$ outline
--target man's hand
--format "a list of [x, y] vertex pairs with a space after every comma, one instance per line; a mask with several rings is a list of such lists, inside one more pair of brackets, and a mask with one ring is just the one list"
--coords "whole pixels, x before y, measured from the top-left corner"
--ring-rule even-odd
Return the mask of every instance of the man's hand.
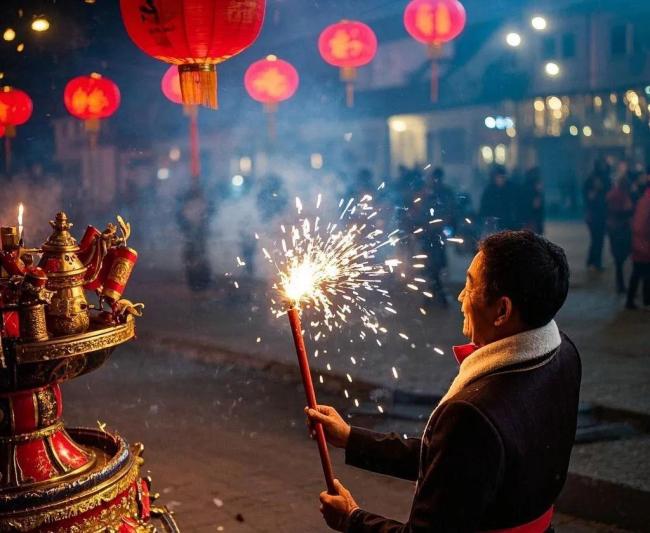
[[331, 528], [337, 531], [345, 531], [348, 519], [352, 512], [359, 507], [348, 490], [340, 483], [338, 479], [334, 479], [334, 483], [339, 495], [331, 495], [324, 491], [320, 494], [321, 505], [320, 509], [327, 524]]
[[320, 422], [324, 429], [325, 435], [327, 440], [332, 446], [340, 448], [345, 448], [347, 444], [350, 433], [350, 427], [343, 419], [335, 409], [329, 406], [323, 405], [317, 405], [315, 410], [305, 407], [305, 412], [307, 416], [310, 426], [315, 422]]

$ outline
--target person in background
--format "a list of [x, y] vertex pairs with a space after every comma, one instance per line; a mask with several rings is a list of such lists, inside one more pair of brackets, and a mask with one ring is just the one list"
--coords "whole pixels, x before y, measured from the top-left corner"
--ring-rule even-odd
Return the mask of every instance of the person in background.
[[516, 185], [508, 180], [506, 170], [503, 165], [496, 165], [491, 169], [490, 176], [490, 180], [482, 195], [479, 214], [483, 221], [484, 225], [488, 230], [488, 234], [492, 230], [501, 230], [512, 229], [517, 226], [516, 199]]
[[632, 254], [633, 268], [629, 283], [627, 297], [626, 308], [631, 309], [637, 309], [635, 301], [637, 289], [640, 282], [643, 281], [643, 306], [650, 306], [650, 187], [646, 187], [643, 195], [637, 203], [632, 223]]
[[615, 271], [616, 289], [619, 294], [624, 294], [626, 291], [623, 272], [624, 264], [631, 251], [631, 220], [633, 212], [633, 204], [629, 189], [629, 183], [627, 177], [627, 172], [619, 172], [616, 176], [614, 186], [606, 195], [607, 215], [606, 221], [611, 251], [615, 264]]
[[595, 163], [593, 171], [585, 181], [583, 188], [583, 194], [585, 209], [585, 218], [590, 234], [590, 243], [587, 261], [587, 267], [598, 271], [602, 271], [602, 251], [606, 228], [607, 210], [606, 195], [610, 188], [609, 168], [607, 164], [604, 160], [599, 159]]
[[540, 235], [544, 233], [545, 203], [543, 185], [542, 179], [538, 167], [533, 167], [526, 172], [525, 179], [522, 189], [521, 206], [521, 214], [520, 218], [522, 225], [522, 229], [526, 229], [534, 232]]
[[645, 191], [648, 186], [648, 182], [650, 178], [650, 165], [645, 170], [641, 170], [635, 173], [631, 180], [630, 187], [630, 193], [634, 204], [636, 205], [639, 200], [644, 196]]

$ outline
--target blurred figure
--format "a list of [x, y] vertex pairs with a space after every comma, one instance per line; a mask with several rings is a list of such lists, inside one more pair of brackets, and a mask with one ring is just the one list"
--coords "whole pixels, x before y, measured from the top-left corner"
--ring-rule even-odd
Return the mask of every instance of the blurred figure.
[[491, 169], [490, 176], [490, 180], [482, 195], [479, 214], [483, 221], [488, 233], [509, 229], [514, 229], [516, 226], [516, 185], [508, 180], [506, 170], [503, 165], [496, 165]]
[[594, 270], [602, 271], [602, 251], [605, 233], [607, 216], [607, 208], [606, 195], [610, 188], [609, 168], [607, 164], [604, 160], [596, 160], [593, 171], [585, 181], [583, 188], [583, 193], [585, 209], [585, 218], [590, 234], [590, 243], [587, 261], [587, 267]]
[[625, 287], [623, 273], [624, 264], [631, 251], [631, 221], [633, 213], [633, 205], [629, 190], [629, 183], [627, 177], [627, 172], [619, 172], [616, 176], [614, 186], [606, 195], [607, 213], [607, 229], [610, 241], [611, 252], [615, 263], [615, 269], [616, 287], [619, 294], [625, 293]]
[[[446, 237], [455, 233], [457, 223], [456, 219], [457, 213], [456, 199], [453, 190], [444, 183], [444, 170], [440, 167], [436, 167], [424, 181], [421, 215], [421, 219], [418, 225], [426, 229], [426, 248], [425, 253], [430, 257], [427, 263], [432, 291], [440, 305], [448, 307], [448, 298], [443, 281], [443, 275], [448, 263], [446, 251]], [[440, 219], [441, 222], [434, 224], [428, 224], [431, 219]]]
[[545, 204], [543, 185], [542, 179], [538, 167], [533, 167], [526, 172], [524, 183], [522, 188], [521, 205], [521, 214], [520, 218], [522, 225], [522, 229], [530, 230], [540, 235], [544, 234]]
[[193, 291], [198, 292], [206, 290], [210, 286], [212, 275], [206, 246], [210, 221], [214, 213], [214, 205], [206, 199], [204, 191], [199, 183], [191, 185], [190, 189], [179, 198], [176, 215], [177, 223], [183, 238], [183, 260], [186, 272], [186, 278], [189, 288]]
[[630, 185], [630, 194], [632, 198], [633, 203], [636, 205], [640, 199], [644, 196], [645, 192], [648, 187], [648, 182], [650, 178], [650, 165], [644, 170], [638, 172], [632, 177]]
[[629, 309], [636, 309], [635, 299], [639, 283], [643, 281], [643, 306], [650, 306], [650, 187], [646, 187], [643, 195], [638, 202], [635, 211], [632, 224], [632, 252], [633, 268], [629, 283], [626, 306]]
[[361, 168], [358, 172], [355, 180], [351, 181], [346, 192], [346, 197], [349, 198], [353, 197], [359, 200], [365, 195], [369, 195], [374, 198], [376, 192], [376, 188], [372, 171], [367, 168]]

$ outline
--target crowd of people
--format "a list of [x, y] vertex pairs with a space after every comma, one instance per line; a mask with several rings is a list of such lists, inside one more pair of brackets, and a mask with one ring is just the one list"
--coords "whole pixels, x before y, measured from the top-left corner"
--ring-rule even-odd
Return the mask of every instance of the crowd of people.
[[[643, 171], [633, 172], [626, 161], [620, 161], [613, 170], [605, 160], [597, 160], [593, 170], [584, 183], [583, 192], [586, 222], [590, 232], [590, 242], [587, 260], [587, 266], [590, 270], [598, 272], [604, 271], [602, 257], [605, 238], [609, 238], [610, 248], [615, 267], [615, 278], [617, 293], [626, 295], [626, 308], [637, 309], [636, 298], [639, 285], [643, 282], [643, 306], [650, 306], [650, 189], [649, 185], [650, 167]], [[631, 255], [632, 269], [628, 285], [625, 284], [624, 267]]]

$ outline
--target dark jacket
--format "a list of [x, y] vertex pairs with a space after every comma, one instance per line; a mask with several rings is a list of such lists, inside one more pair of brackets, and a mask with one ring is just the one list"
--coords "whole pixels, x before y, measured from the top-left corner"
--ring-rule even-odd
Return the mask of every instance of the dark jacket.
[[558, 349], [533, 361], [500, 369], [471, 382], [436, 410], [426, 426], [423, 439], [403, 439], [395, 434], [381, 434], [353, 427], [346, 450], [346, 463], [366, 469], [418, 482], [408, 522], [403, 524], [363, 510], [355, 511], [351, 518], [348, 532], [472, 532], [513, 527], [529, 522], [542, 515], [555, 501], [565, 481], [576, 430], [581, 367], [578, 353], [572, 342], [562, 333], [562, 342]]

